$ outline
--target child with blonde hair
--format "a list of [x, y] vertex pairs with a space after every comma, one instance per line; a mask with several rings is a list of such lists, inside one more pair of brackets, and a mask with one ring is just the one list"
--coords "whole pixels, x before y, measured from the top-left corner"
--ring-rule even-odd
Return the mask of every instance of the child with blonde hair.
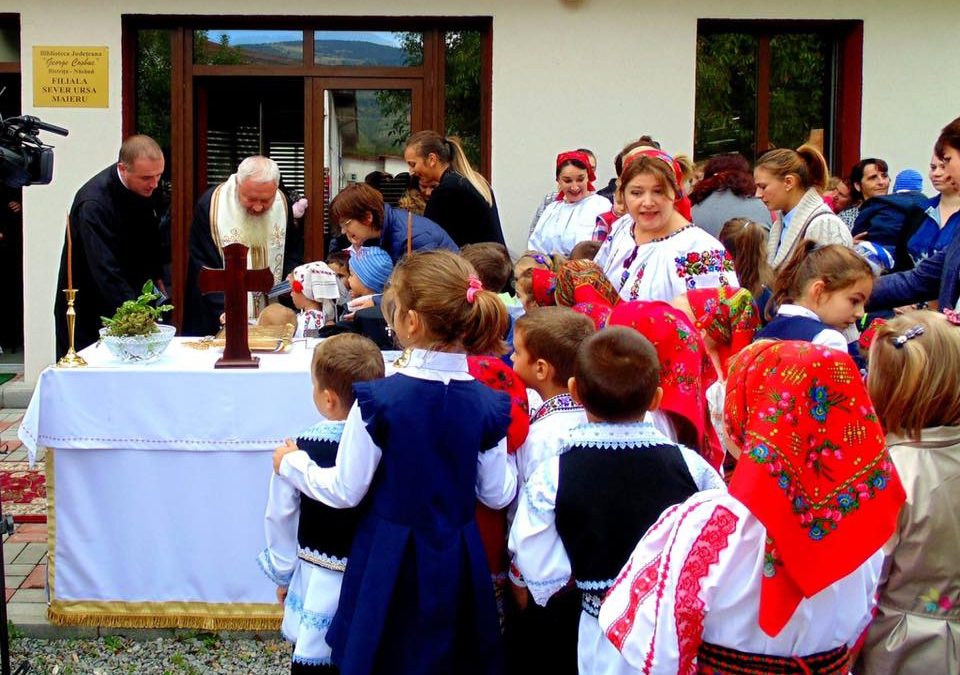
[[334, 663], [345, 673], [493, 673], [502, 670], [499, 624], [490, 573], [474, 517], [477, 498], [492, 509], [506, 508], [516, 493], [516, 474], [506, 450], [506, 433], [511, 421], [509, 397], [475, 380], [468, 372], [467, 354], [501, 353], [509, 318], [496, 293], [484, 289], [473, 268], [460, 257], [443, 250], [408, 255], [395, 266], [383, 310], [404, 352], [396, 362], [396, 373], [389, 378], [355, 385], [356, 402], [347, 416], [342, 444], [350, 444], [351, 453], [339, 455], [335, 467], [320, 468], [294, 446], [280, 460], [279, 473], [312, 497], [338, 509], [356, 506], [365, 496], [368, 505], [351, 549], [338, 608], [327, 635]]
[[955, 672], [960, 668], [960, 583], [957, 576], [957, 562], [960, 558], [960, 490], [956, 489], [960, 481], [960, 318], [927, 311], [910, 311], [878, 327], [869, 354], [868, 391], [885, 430], [888, 448], [907, 495], [907, 502], [900, 514], [896, 532], [886, 546], [886, 577], [881, 581], [877, 614], [869, 629], [858, 672], [873, 674]]

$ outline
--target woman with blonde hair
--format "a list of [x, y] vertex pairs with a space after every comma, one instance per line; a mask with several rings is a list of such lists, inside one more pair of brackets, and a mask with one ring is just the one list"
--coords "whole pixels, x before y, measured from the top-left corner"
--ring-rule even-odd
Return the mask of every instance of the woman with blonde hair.
[[852, 238], [848, 227], [828, 208], [820, 193], [825, 189], [829, 171], [822, 154], [813, 146], [804, 145], [796, 150], [779, 149], [768, 152], [759, 159], [754, 170], [758, 196], [771, 211], [779, 212], [770, 232], [767, 247], [768, 262], [776, 272], [789, 258], [799, 243], [807, 238], [819, 244], [840, 244], [852, 247]]
[[960, 672], [960, 581], [957, 574], [957, 561], [960, 557], [960, 490], [956, 489], [960, 481], [960, 318], [952, 312], [946, 316], [928, 311], [914, 311], [902, 315], [877, 328], [869, 353], [868, 391], [885, 430], [889, 451], [907, 495], [907, 502], [900, 514], [896, 532], [885, 547], [887, 573], [880, 586], [877, 613], [868, 633], [858, 672], [880, 675], [900, 673]]
[[422, 186], [436, 185], [430, 189], [424, 216], [443, 227], [459, 247], [473, 243], [488, 242], [505, 243], [494, 197], [489, 184], [483, 176], [472, 168], [457, 139], [445, 137], [434, 131], [427, 130], [413, 134], [408, 140], [404, 152], [404, 158], [410, 169], [410, 173], [418, 178]]

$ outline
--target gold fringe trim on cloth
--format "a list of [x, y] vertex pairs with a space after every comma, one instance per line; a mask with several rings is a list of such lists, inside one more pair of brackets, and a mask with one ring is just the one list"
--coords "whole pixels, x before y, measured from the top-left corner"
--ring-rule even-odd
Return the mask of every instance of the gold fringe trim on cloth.
[[45, 483], [47, 499], [47, 579], [48, 597], [55, 598], [55, 580], [56, 558], [55, 554], [56, 544], [56, 520], [55, 497], [55, 469], [53, 448], [47, 447], [45, 451]]
[[55, 496], [55, 453], [53, 448], [46, 448], [45, 461], [48, 508], [47, 514], [48, 536], [48, 585], [50, 601], [47, 614], [51, 624], [63, 626], [97, 626], [119, 628], [180, 628], [212, 631], [231, 630], [256, 631], [279, 631], [284, 609], [278, 604], [246, 603], [158, 602], [89, 601], [65, 601], [56, 598], [56, 519]]
[[231, 630], [258, 631], [279, 631], [282, 618], [283, 610], [280, 604], [175, 602], [69, 601], [52, 600], [48, 609], [48, 619], [53, 624], [63, 626], [95, 626], [121, 628], [180, 628], [212, 631]]

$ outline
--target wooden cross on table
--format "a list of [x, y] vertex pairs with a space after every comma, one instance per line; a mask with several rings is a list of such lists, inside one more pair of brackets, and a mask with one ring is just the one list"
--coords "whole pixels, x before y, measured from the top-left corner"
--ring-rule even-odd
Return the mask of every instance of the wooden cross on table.
[[259, 359], [251, 355], [248, 342], [247, 293], [252, 291], [267, 292], [272, 288], [274, 280], [272, 272], [267, 268], [250, 270], [246, 268], [248, 248], [241, 243], [234, 243], [223, 247], [224, 269], [220, 270], [203, 267], [198, 277], [201, 293], [207, 293], [224, 291], [224, 299], [226, 342], [223, 355], [215, 364], [215, 368], [259, 368]]

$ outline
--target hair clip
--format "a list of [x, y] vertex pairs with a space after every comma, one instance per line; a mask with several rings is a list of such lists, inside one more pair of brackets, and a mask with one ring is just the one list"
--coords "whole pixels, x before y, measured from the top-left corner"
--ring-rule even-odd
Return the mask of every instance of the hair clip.
[[949, 323], [956, 326], [960, 326], [960, 312], [952, 309], [944, 309], [943, 312]]
[[916, 337], [925, 333], [925, 327], [919, 324], [903, 333], [904, 334], [894, 338], [893, 342], [894, 346], [898, 349], [902, 348], [905, 343], [909, 340], [916, 338]]
[[529, 257], [537, 263], [542, 265], [549, 266], [549, 264], [546, 258], [543, 254], [537, 253], [535, 254], [531, 254], [527, 257]]
[[477, 293], [484, 289], [480, 280], [476, 275], [471, 274], [468, 278], [468, 287], [466, 291], [466, 298], [469, 303], [474, 303]]

